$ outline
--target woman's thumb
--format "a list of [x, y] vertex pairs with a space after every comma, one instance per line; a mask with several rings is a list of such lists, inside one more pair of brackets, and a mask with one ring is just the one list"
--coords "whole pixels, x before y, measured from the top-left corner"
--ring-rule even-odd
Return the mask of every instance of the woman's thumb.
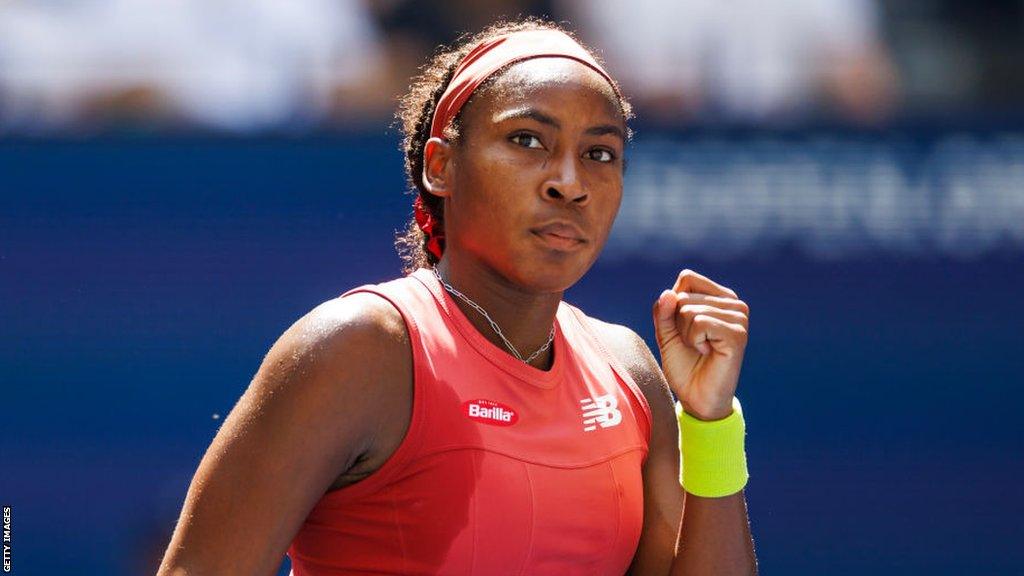
[[656, 336], [659, 346], [670, 338], [677, 329], [676, 318], [676, 314], [678, 303], [678, 296], [673, 290], [664, 290], [659, 296], [655, 303], [653, 312]]

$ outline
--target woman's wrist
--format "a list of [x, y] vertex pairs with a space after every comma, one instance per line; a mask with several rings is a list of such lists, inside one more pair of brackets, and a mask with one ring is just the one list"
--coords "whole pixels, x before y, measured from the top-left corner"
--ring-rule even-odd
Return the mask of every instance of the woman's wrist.
[[732, 400], [732, 412], [723, 418], [712, 420], [701, 420], [685, 411], [680, 402], [675, 403], [680, 432], [681, 468], [680, 481], [688, 493], [704, 497], [719, 497], [731, 495], [743, 489], [749, 477], [746, 464], [745, 445], [745, 422], [739, 401], [735, 396]]
[[682, 402], [682, 408], [685, 413], [700, 421], [712, 421], [724, 419], [734, 412], [731, 399], [729, 403], [720, 407], [702, 410], [698, 410], [689, 404]]

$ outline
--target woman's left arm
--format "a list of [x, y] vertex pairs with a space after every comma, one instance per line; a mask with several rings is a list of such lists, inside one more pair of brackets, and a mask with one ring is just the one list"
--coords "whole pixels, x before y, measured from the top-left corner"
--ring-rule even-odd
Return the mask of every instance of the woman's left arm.
[[694, 272], [685, 269], [671, 291], [666, 290], [655, 305], [654, 322], [662, 359], [661, 368], [642, 338], [625, 327], [602, 324], [603, 341], [621, 359], [647, 398], [653, 417], [649, 454], [643, 469], [644, 491], [644, 522], [640, 542], [628, 574], [645, 575], [757, 575], [757, 565], [743, 491], [721, 497], [703, 497], [685, 492], [680, 484], [679, 433], [675, 410], [669, 390], [674, 391], [689, 415], [702, 420], [716, 420], [730, 416], [745, 344], [749, 310], [735, 293]]

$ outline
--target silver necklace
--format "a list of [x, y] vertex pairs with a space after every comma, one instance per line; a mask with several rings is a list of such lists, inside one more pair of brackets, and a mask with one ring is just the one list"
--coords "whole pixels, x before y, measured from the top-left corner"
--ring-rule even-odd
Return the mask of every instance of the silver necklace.
[[528, 364], [551, 346], [555, 333], [554, 324], [547, 340], [541, 347], [528, 357], [525, 360], [518, 351], [505, 336], [497, 324], [483, 308], [444, 280], [436, 268], [432, 268], [434, 275], [447, 291], [456, 296], [480, 313], [488, 321], [492, 328], [516, 358]]

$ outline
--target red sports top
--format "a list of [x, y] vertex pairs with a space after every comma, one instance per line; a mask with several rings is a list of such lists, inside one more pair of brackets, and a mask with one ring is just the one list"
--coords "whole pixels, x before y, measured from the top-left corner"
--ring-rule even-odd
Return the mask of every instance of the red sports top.
[[556, 315], [553, 365], [548, 372], [526, 365], [487, 340], [469, 321], [430, 271], [422, 268], [407, 277], [377, 285], [362, 286], [346, 293], [371, 292], [385, 297], [402, 313], [409, 333], [414, 359], [414, 402], [410, 427], [400, 446], [378, 471], [357, 483], [325, 494], [312, 510], [288, 550], [294, 576], [377, 574], [426, 575], [623, 575], [637, 548], [643, 520], [642, 465], [648, 450], [651, 412], [644, 396], [619, 362], [604, 349], [577, 308], [561, 302]]

